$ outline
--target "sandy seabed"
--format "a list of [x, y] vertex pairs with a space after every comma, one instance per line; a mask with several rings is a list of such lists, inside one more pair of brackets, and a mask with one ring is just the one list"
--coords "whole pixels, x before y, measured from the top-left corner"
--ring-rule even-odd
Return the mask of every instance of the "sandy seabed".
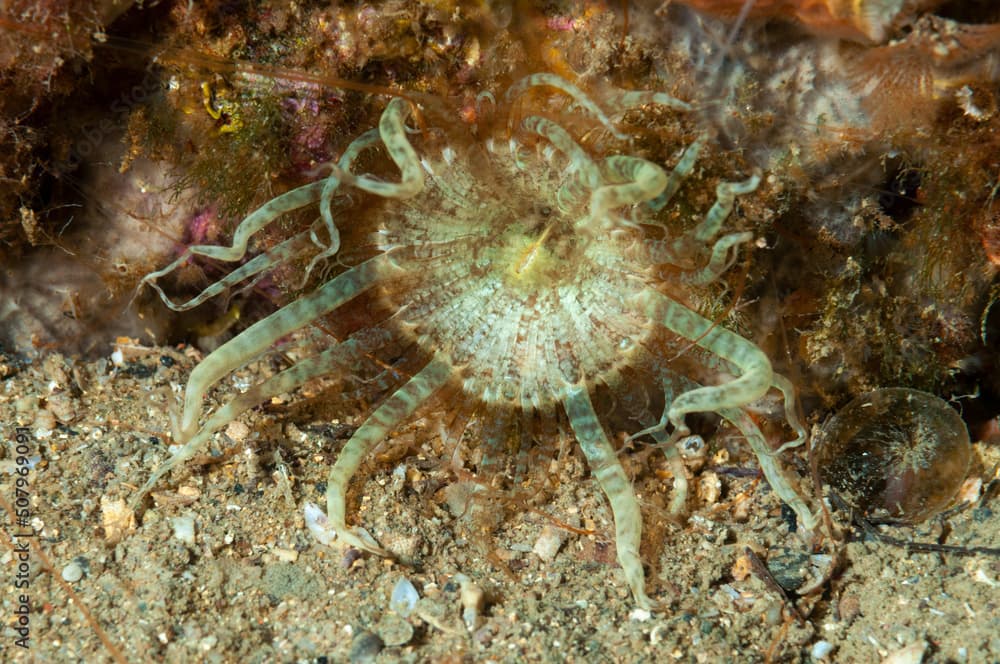
[[[9, 504], [26, 495], [28, 528], [8, 526], [0, 560], [10, 588], [27, 556], [26, 587], [3, 595], [2, 658], [7, 661], [107, 661], [118, 653], [128, 661], [485, 661], [508, 662], [814, 661], [819, 654], [833, 661], [1000, 662], [1000, 561], [995, 557], [916, 553], [858, 536], [812, 556], [784, 517], [778, 499], [754, 473], [732, 473], [734, 467], [756, 468], [748, 453], [716, 466], [718, 444], [709, 439], [709, 461], [691, 477], [699, 499], [684, 526], [647, 511], [646, 550], [651, 593], [668, 607], [652, 614], [636, 609], [615, 560], [610, 509], [575, 451], [562, 464], [553, 490], [521, 509], [499, 510], [494, 519], [473, 519], [476, 509], [446, 467], [419, 454], [372, 464], [354, 480], [353, 502], [358, 518], [378, 540], [410, 563], [404, 564], [318, 543], [304, 524], [303, 503], [322, 503], [327, 466], [352, 429], [284, 411], [282, 399], [248, 414], [215, 439], [216, 456], [204, 455], [171, 474], [136, 513], [126, 503], [168, 452], [169, 406], [195, 362], [174, 349], [147, 349], [119, 366], [106, 359], [86, 363], [52, 354], [21, 365], [0, 383], [0, 420], [3, 424], [0, 493]], [[912, 528], [882, 528], [896, 538], [971, 546], [1000, 547], [1000, 517], [990, 501]], [[756, 552], [797, 602], [802, 619], [753, 570], [745, 549]], [[20, 647], [16, 620], [20, 593], [29, 600], [28, 649]], [[643, 477], [636, 490], [669, 494], [671, 482]], [[977, 443], [980, 467], [992, 468], [998, 450]], [[237, 379], [250, 381], [267, 367], [259, 360], [240, 372]], [[392, 593], [402, 579], [410, 582], [420, 598]], [[411, 436], [428, 422], [417, 419], [395, 437]], [[805, 590], [833, 572], [817, 591], [799, 598], [794, 589]], [[25, 458], [32, 469], [24, 477], [15, 472]]]

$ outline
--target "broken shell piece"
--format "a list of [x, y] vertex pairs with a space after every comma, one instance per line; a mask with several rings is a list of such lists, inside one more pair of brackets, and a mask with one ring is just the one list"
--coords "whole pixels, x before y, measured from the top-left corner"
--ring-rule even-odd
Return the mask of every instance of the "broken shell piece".
[[326, 514], [315, 504], [311, 502], [306, 502], [304, 506], [304, 515], [305, 523], [309, 531], [321, 544], [330, 546], [336, 538], [337, 533], [329, 527], [329, 522]]
[[964, 482], [956, 496], [955, 503], [960, 505], [965, 504], [972, 505], [979, 501], [982, 491], [983, 482], [982, 478], [976, 477], [970, 477]]
[[418, 591], [408, 579], [404, 577], [397, 582], [393, 589], [390, 600], [390, 608], [404, 618], [407, 618], [413, 611], [419, 599]]
[[104, 535], [107, 543], [113, 545], [121, 541], [125, 535], [131, 534], [136, 528], [135, 512], [130, 509], [124, 499], [113, 500], [103, 495], [100, 500], [102, 525], [104, 530]]
[[768, 557], [766, 565], [774, 580], [786, 591], [795, 591], [805, 583], [808, 576], [809, 554], [803, 551], [791, 550], [783, 550]]
[[927, 648], [927, 643], [923, 640], [890, 653], [882, 662], [882, 664], [919, 664], [923, 661], [923, 657]]
[[550, 525], [545, 525], [531, 550], [544, 562], [550, 562], [554, 559], [562, 545], [565, 538], [565, 531]]
[[191, 545], [195, 545], [195, 521], [193, 516], [187, 515], [182, 516], [172, 517], [171, 522], [175, 538], [186, 544]]
[[473, 582], [463, 574], [460, 574], [455, 577], [460, 583], [460, 600], [463, 608], [462, 617], [467, 629], [471, 632], [476, 630], [479, 626], [481, 618], [481, 613], [485, 605], [485, 594], [482, 588]]
[[[381, 547], [389, 551], [401, 561], [413, 561], [418, 558], [426, 543], [425, 539], [421, 533], [417, 532], [406, 533], [402, 532], [387, 532], [382, 536], [380, 541]], [[372, 539], [370, 542], [378, 546]]]

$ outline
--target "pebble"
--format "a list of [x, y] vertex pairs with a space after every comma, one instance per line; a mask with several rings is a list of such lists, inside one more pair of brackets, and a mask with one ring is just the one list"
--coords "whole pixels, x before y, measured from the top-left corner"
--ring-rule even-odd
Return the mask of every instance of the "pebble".
[[18, 397], [14, 402], [15, 412], [22, 414], [32, 412], [38, 408], [38, 398], [35, 396], [28, 396]]
[[237, 420], [233, 420], [227, 425], [226, 434], [228, 436], [237, 443], [242, 443], [246, 440], [250, 433], [250, 428], [244, 423]]
[[77, 400], [66, 393], [57, 393], [50, 396], [46, 399], [47, 409], [55, 418], [58, 422], [67, 423], [74, 421], [78, 416]]
[[48, 356], [43, 360], [42, 367], [42, 371], [45, 377], [49, 382], [54, 383], [58, 386], [64, 386], [68, 384], [69, 380], [66, 370], [66, 359], [61, 355], [57, 353]]
[[66, 565], [62, 570], [61, 575], [63, 579], [69, 583], [75, 583], [83, 579], [84, 571], [81, 565], [78, 562], [74, 561]]
[[39, 431], [46, 431], [46, 432], [54, 430], [56, 426], [56, 418], [52, 412], [48, 410], [38, 410], [35, 416], [33, 424], [37, 436]]
[[824, 640], [820, 640], [813, 645], [810, 651], [810, 655], [813, 660], [821, 661], [829, 656], [832, 652], [834, 646], [828, 641]]
[[377, 655], [381, 652], [384, 647], [384, 643], [378, 635], [370, 631], [365, 630], [358, 633], [353, 640], [349, 654], [349, 662], [352, 664], [368, 664], [375, 661]]
[[384, 613], [375, 628], [378, 637], [384, 646], [394, 647], [404, 645], [412, 639], [414, 634], [414, 628], [412, 624], [400, 616], [394, 613]]
[[270, 551], [276, 559], [282, 562], [292, 563], [296, 562], [299, 556], [299, 552], [293, 549], [276, 547]]
[[839, 599], [838, 606], [841, 620], [849, 624], [861, 613], [861, 604], [860, 599], [857, 595], [851, 594], [845, 594]]

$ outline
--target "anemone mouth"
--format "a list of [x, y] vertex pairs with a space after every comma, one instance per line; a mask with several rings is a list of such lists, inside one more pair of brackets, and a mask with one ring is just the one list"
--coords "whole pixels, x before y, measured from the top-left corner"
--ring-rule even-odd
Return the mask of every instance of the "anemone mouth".
[[[579, 147], [571, 158], [550, 149], [529, 148], [513, 139], [504, 143], [489, 142], [470, 159], [468, 153], [443, 149], [439, 158], [422, 160], [427, 177], [422, 195], [408, 202], [401, 214], [383, 221], [379, 239], [406, 287], [385, 290], [398, 329], [415, 340], [428, 356], [434, 355], [457, 369], [465, 395], [492, 404], [506, 404], [548, 412], [563, 400], [568, 385], [582, 383], [590, 385], [612, 379], [619, 368], [633, 360], [628, 351], [646, 339], [650, 326], [631, 306], [647, 283], [629, 256], [632, 232], [599, 238], [582, 226], [588, 222], [594, 190], [602, 185], [596, 166], [583, 175], [578, 160], [591, 160]], [[548, 132], [565, 132], [554, 123], [546, 120]]]

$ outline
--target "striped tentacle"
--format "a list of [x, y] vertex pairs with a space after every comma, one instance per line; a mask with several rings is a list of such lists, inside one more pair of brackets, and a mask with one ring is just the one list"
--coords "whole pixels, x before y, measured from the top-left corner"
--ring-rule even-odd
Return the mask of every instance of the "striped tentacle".
[[611, 506], [615, 524], [615, 539], [618, 559], [637, 604], [643, 608], [653, 608], [656, 603], [646, 595], [644, 573], [639, 554], [642, 529], [642, 519], [638, 501], [633, 492], [632, 486], [594, 410], [592, 403], [585, 387], [574, 385], [566, 388], [563, 403], [571, 426], [595, 477], [608, 499]]
[[191, 373], [185, 393], [182, 417], [175, 435], [177, 442], [185, 443], [195, 436], [205, 394], [218, 380], [265, 350], [282, 337], [310, 323], [349, 301], [372, 286], [376, 281], [388, 262], [384, 256], [376, 256], [329, 281], [310, 294], [295, 301], [254, 324], [207, 356]]
[[209, 440], [212, 435], [245, 412], [277, 395], [294, 390], [310, 380], [329, 373], [338, 368], [350, 366], [360, 360], [366, 349], [357, 339], [351, 339], [303, 360], [236, 396], [212, 414], [199, 431], [154, 472], [133, 500], [133, 506], [171, 469], [193, 456]]
[[451, 376], [452, 370], [446, 363], [433, 359], [429, 363], [376, 409], [351, 437], [343, 448], [329, 474], [327, 493], [327, 511], [330, 527], [345, 544], [383, 556], [392, 555], [381, 547], [362, 529], [348, 528], [346, 521], [346, 499], [347, 485], [363, 461], [376, 445], [382, 441], [388, 433], [409, 417], [439, 389], [445, 385]]
[[721, 409], [741, 407], [763, 396], [772, 385], [773, 372], [769, 359], [757, 346], [661, 294], [647, 289], [641, 296], [643, 309], [650, 320], [657, 320], [665, 327], [682, 338], [695, 340], [696, 344], [740, 370], [741, 376], [722, 385], [700, 387], [681, 394], [666, 409], [658, 425], [634, 434], [632, 438], [666, 428], [667, 421], [675, 427], [672, 436], [674, 441], [690, 432], [685, 423], [685, 415], [695, 412], [717, 412]]

